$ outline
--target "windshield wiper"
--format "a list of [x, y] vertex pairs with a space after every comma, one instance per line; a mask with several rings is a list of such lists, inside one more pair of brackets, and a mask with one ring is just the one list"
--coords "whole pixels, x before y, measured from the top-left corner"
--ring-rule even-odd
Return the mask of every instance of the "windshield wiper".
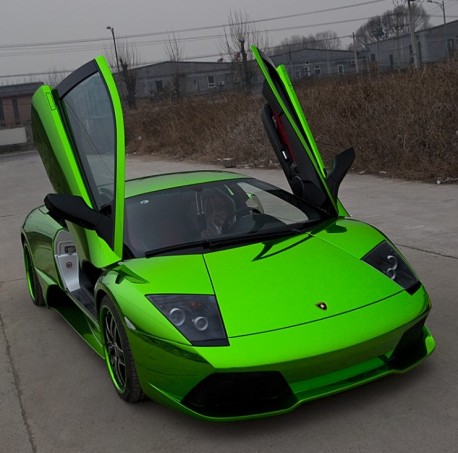
[[306, 224], [302, 224], [294, 227], [278, 230], [270, 230], [253, 232], [238, 236], [232, 236], [224, 238], [218, 238], [212, 240], [211, 248], [216, 248], [221, 246], [238, 245], [254, 242], [262, 242], [279, 238], [286, 237], [303, 233], [312, 222], [307, 222]]
[[307, 228], [318, 221], [309, 221], [301, 224], [297, 224], [293, 227], [281, 229], [252, 232], [241, 235], [215, 238], [188, 242], [166, 246], [155, 249], [145, 252], [145, 257], [147, 258], [155, 256], [183, 250], [200, 249], [206, 250], [235, 245], [241, 245], [254, 242], [261, 242], [303, 233]]
[[208, 249], [212, 247], [213, 242], [209, 240], [200, 240], [196, 241], [188, 242], [166, 246], [155, 249], [145, 252], [145, 257], [147, 258], [176, 251], [198, 248]]

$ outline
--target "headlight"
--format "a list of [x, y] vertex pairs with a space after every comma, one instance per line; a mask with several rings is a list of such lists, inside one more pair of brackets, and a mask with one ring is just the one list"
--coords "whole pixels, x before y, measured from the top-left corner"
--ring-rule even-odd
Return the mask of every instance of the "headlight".
[[406, 290], [410, 290], [419, 286], [420, 282], [404, 260], [394, 248], [387, 242], [382, 242], [366, 255], [363, 260], [378, 270], [397, 283]]
[[194, 345], [199, 346], [224, 346], [229, 344], [222, 320], [217, 302], [215, 297], [210, 295], [149, 295], [148, 298], [153, 304], [177, 329], [184, 336]]

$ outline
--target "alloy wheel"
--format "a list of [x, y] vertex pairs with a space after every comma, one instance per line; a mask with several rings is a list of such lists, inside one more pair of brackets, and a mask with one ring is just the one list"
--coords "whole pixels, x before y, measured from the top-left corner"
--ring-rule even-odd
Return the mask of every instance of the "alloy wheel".
[[109, 309], [107, 309], [104, 318], [104, 334], [108, 368], [113, 381], [120, 392], [123, 393], [126, 387], [127, 376], [125, 356], [119, 331], [115, 318]]

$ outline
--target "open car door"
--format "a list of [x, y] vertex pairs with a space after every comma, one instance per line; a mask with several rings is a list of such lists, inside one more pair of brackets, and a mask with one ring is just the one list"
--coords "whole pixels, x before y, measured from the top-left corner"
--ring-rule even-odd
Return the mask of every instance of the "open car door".
[[332, 216], [348, 214], [338, 200], [337, 196], [338, 186], [354, 160], [354, 152], [352, 148], [344, 152], [336, 158], [334, 170], [328, 176], [320, 154], [285, 67], [282, 65], [276, 68], [271, 60], [253, 45], [251, 48], [264, 77], [263, 94], [267, 102], [262, 111], [262, 121], [274, 150], [294, 194], [325, 210]]
[[32, 125], [35, 144], [39, 152], [51, 183], [56, 193], [46, 196], [45, 203], [53, 217], [66, 224], [74, 240], [80, 260], [87, 260], [97, 267], [104, 267], [121, 260], [123, 251], [123, 238], [125, 166], [124, 126], [120, 98], [108, 64], [103, 57], [98, 57], [72, 73], [54, 89], [46, 85], [39, 88], [32, 98]]

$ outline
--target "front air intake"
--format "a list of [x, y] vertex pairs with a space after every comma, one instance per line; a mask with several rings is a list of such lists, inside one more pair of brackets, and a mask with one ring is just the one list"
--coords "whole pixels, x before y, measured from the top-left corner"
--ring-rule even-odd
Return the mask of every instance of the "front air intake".
[[417, 323], [403, 334], [394, 352], [390, 361], [391, 366], [395, 369], [403, 370], [417, 363], [422, 358], [426, 356], [425, 336], [424, 329], [425, 317]]
[[184, 405], [201, 414], [214, 417], [219, 417], [239, 416], [272, 412], [288, 408], [295, 403], [296, 399], [283, 376], [278, 372], [248, 372], [244, 373], [216, 373], [207, 377], [189, 392], [183, 401]]

